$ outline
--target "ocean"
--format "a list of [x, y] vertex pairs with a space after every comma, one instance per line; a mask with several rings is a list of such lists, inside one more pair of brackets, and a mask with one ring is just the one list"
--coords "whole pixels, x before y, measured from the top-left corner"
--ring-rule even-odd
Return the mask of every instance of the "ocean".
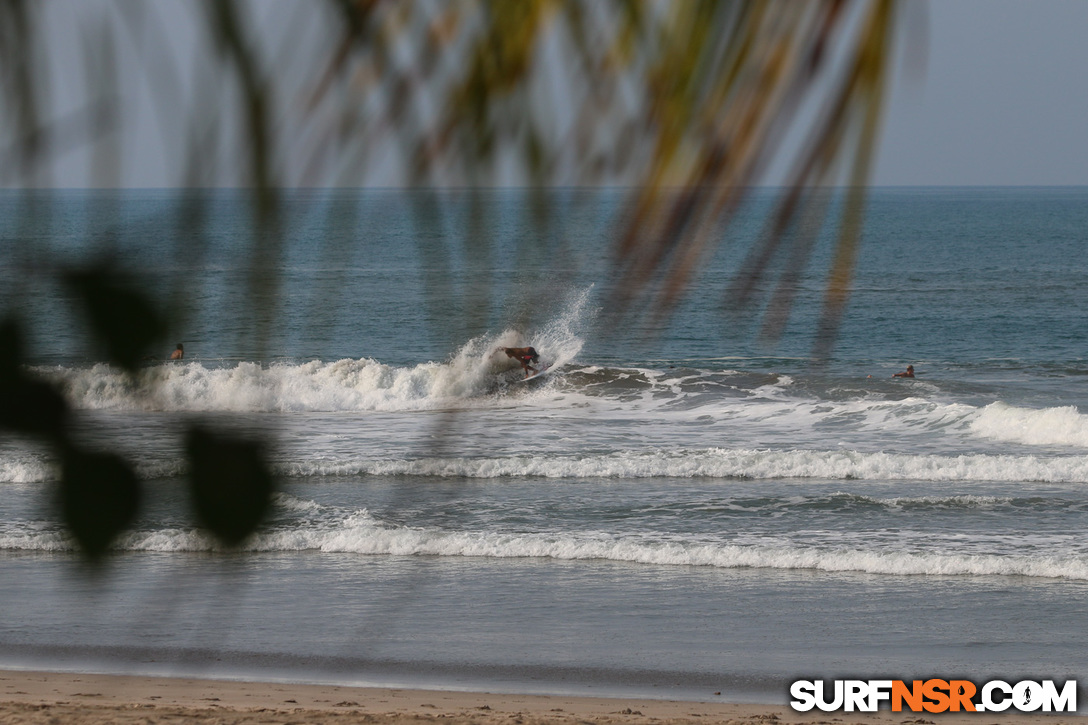
[[[21, 437], [0, 437], [0, 666], [292, 681], [785, 703], [792, 680], [843, 677], [1083, 680], [1088, 673], [1088, 349], [1088, 188], [903, 188], [871, 191], [852, 295], [830, 359], [811, 359], [829, 251], [827, 229], [798, 288], [794, 314], [777, 343], [761, 341], [756, 324], [723, 308], [723, 295], [772, 196], [758, 193], [672, 315], [660, 327], [610, 314], [610, 229], [622, 209], [620, 191], [555, 190], [545, 207], [518, 189], [470, 193], [383, 190], [294, 192], [284, 196], [277, 293], [256, 304], [247, 282], [253, 256], [253, 225], [240, 192], [206, 192], [200, 218], [185, 219], [177, 193], [82, 191], [0, 195], [5, 310], [27, 319], [33, 371], [59, 385], [77, 412], [77, 433], [85, 444], [122, 452], [136, 464], [147, 497], [137, 520], [101, 568], [87, 569], [50, 508], [57, 474], [47, 449]], [[148, 363], [134, 378], [104, 363], [43, 260], [85, 263], [106, 249], [139, 275], [176, 314], [184, 360]], [[192, 524], [180, 437], [194, 419], [267, 440], [278, 487], [267, 525], [238, 551], [222, 549]], [[535, 345], [551, 374], [527, 383], [497, 346]], [[911, 363], [916, 379], [892, 378]]]

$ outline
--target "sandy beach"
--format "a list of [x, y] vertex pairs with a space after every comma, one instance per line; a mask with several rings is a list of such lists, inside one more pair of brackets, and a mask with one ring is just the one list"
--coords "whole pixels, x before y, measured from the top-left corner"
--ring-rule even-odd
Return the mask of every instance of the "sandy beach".
[[784, 706], [623, 698], [619, 699], [372, 688], [131, 676], [15, 671], [1, 671], [0, 676], [0, 725], [59, 723], [98, 725], [108, 723], [215, 723], [219, 725], [337, 723], [413, 723], [433, 721], [488, 724], [581, 723], [892, 723], [915, 724], [958, 721], [1002, 724], [1083, 722], [1079, 716], [1002, 714], [980, 717], [962, 714], [919, 717], [913, 713], [796, 713]]

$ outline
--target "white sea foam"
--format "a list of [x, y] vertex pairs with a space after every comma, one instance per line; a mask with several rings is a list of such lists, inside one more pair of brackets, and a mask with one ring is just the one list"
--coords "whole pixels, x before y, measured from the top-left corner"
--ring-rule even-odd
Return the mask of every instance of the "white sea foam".
[[895, 497], [886, 499], [880, 498], [861, 497], [870, 500], [874, 503], [896, 508], [913, 506], [971, 508], [992, 508], [999, 505], [1006, 505], [1012, 503], [1014, 499], [1007, 497], [964, 495], [948, 496]]
[[1006, 442], [1045, 446], [1065, 446], [1088, 447], [1088, 416], [1081, 414], [1074, 406], [1067, 406], [1039, 409], [1030, 409], [1015, 407], [999, 402], [995, 402], [983, 408], [971, 423], [971, 430], [977, 435]]
[[71, 539], [66, 533], [59, 531], [38, 531], [27, 529], [0, 532], [0, 550], [19, 551], [66, 552], [75, 550], [75, 545]]
[[677, 478], [694, 477], [772, 479], [792, 478], [940, 481], [997, 481], [1088, 482], [1088, 456], [1050, 457], [975, 454], [955, 456], [866, 453], [851, 451], [728, 449], [715, 448], [699, 450], [650, 450], [624, 451], [601, 455], [420, 458], [410, 460], [314, 461], [286, 464], [283, 473], [298, 476], [347, 475], [403, 475], [484, 478], [517, 477], [572, 478]]
[[56, 466], [44, 457], [32, 457], [32, 454], [14, 454], [0, 456], [0, 483], [36, 483], [54, 480], [56, 476]]
[[[46, 453], [21, 452], [0, 454], [0, 483], [16, 484], [29, 483], [43, 483], [57, 480], [59, 473], [59, 462], [52, 456]], [[179, 459], [170, 460], [138, 459], [130, 459], [138, 477], [145, 479], [170, 478], [182, 475], [186, 470], [184, 462]]]
[[[956, 576], [1016, 576], [1088, 580], [1088, 557], [1081, 555], [983, 555], [948, 553], [865, 550], [863, 542], [855, 548], [790, 544], [762, 545], [656, 540], [649, 536], [623, 536], [605, 533], [513, 533], [454, 531], [385, 525], [363, 510], [350, 513], [333, 522], [262, 533], [252, 538], [243, 548], [252, 552], [318, 551], [337, 554], [490, 558], [545, 558], [561, 560], [600, 560], [661, 566], [708, 567], [723, 569], [753, 568], [865, 573], [898, 576], [929, 575]], [[133, 532], [121, 537], [116, 548], [129, 551], [206, 552], [219, 549], [211, 539], [196, 530], [168, 529], [149, 532]], [[23, 532], [0, 534], [0, 549], [51, 551], [72, 549], [71, 541], [56, 532]]]
[[[557, 455], [553, 454], [469, 457], [429, 457], [406, 459], [329, 458], [281, 461], [274, 465], [278, 474], [290, 477], [352, 476], [405, 476], [460, 477], [483, 479], [514, 478], [636, 479], [647, 478], [708, 478], [862, 480], [879, 481], [970, 481], [1067, 483], [1088, 482], [1088, 456], [1049, 457], [975, 454], [954, 456], [809, 450], [730, 449], [704, 449], [632, 450], [593, 455]], [[19, 483], [55, 480], [55, 466], [44, 460], [0, 460], [0, 482]], [[181, 476], [186, 471], [182, 460], [139, 461], [136, 472], [145, 479]]]
[[99, 364], [88, 369], [56, 368], [48, 371], [49, 376], [60, 383], [75, 407], [94, 410], [154, 410], [196, 412], [276, 412], [402, 410], [427, 409], [484, 394], [494, 383], [493, 365], [482, 355], [473, 356], [464, 348], [453, 360], [444, 363], [428, 362], [412, 367], [399, 368], [368, 359], [297, 364], [279, 363], [265, 366], [244, 362], [228, 368], [210, 368], [197, 361], [143, 371], [136, 384], [120, 372]]

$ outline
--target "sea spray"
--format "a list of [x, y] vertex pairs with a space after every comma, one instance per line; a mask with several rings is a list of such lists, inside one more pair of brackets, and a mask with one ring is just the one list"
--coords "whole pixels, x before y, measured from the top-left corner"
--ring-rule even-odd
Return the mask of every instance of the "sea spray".
[[534, 331], [531, 336], [532, 343], [541, 354], [543, 362], [553, 367], [561, 367], [574, 360], [584, 345], [584, 331], [592, 316], [590, 304], [592, 287], [571, 293], [561, 311], [538, 330]]

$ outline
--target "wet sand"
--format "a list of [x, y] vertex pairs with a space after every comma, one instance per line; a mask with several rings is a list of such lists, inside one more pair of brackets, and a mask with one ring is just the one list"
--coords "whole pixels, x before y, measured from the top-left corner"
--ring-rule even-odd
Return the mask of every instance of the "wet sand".
[[73, 725], [211, 723], [219, 725], [255, 725], [337, 723], [369, 723], [378, 725], [427, 722], [532, 725], [542, 723], [753, 723], [858, 723], [911, 724], [964, 722], [979, 725], [997, 723], [1004, 725], [1073, 723], [1084, 725], [1081, 716], [1004, 713], [924, 715], [913, 713], [795, 713], [788, 706], [637, 699], [523, 695], [212, 680], [0, 670], [0, 725], [62, 723]]

